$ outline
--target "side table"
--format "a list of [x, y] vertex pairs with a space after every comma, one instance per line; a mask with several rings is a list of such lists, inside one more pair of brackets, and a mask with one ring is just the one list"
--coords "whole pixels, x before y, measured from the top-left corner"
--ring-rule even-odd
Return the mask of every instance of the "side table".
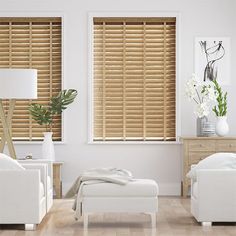
[[61, 168], [63, 164], [63, 162], [59, 162], [55, 161], [54, 163], [53, 161], [53, 186], [55, 194], [54, 197], [55, 198], [57, 199], [62, 198], [62, 189], [61, 172]]

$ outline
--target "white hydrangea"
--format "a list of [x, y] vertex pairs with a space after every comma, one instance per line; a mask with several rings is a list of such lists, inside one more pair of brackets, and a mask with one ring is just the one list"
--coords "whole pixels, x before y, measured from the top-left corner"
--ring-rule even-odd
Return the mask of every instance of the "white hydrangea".
[[191, 99], [195, 98], [196, 94], [195, 88], [192, 88], [192, 87], [188, 85], [188, 82], [186, 85], [185, 92], [186, 96], [190, 99], [188, 100], [193, 100]]
[[209, 81], [205, 82], [201, 81], [199, 77], [195, 74], [192, 74], [191, 78], [186, 82], [185, 88], [185, 92], [189, 100], [193, 100], [197, 105], [197, 106], [194, 112], [199, 118], [201, 118], [209, 115], [211, 107], [211, 102], [215, 102], [216, 100], [217, 95], [215, 91], [213, 82]]
[[187, 96], [190, 100], [195, 99], [197, 96], [196, 90], [200, 87], [202, 83], [201, 82], [199, 78], [200, 77], [198, 77], [194, 74], [192, 74], [191, 78], [186, 82], [185, 91], [185, 92]]
[[208, 116], [210, 112], [210, 108], [208, 104], [204, 102], [200, 104], [197, 104], [196, 108], [194, 112], [199, 118], [201, 118], [205, 116]]
[[198, 76], [197, 76], [194, 72], [191, 76], [190, 82], [191, 81], [190, 83], [195, 87], [197, 88], [198, 87], [202, 85], [202, 82]]

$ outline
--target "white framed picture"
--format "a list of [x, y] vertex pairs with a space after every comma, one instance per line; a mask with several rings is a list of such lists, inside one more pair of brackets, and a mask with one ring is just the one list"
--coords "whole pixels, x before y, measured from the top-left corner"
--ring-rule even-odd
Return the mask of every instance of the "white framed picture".
[[204, 80], [211, 80], [216, 78], [218, 82], [222, 85], [230, 85], [230, 37], [196, 37], [195, 40], [195, 74]]

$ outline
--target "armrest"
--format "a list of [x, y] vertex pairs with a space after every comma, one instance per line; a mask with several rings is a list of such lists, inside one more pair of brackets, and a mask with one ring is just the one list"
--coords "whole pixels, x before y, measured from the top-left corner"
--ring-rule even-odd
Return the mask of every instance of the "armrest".
[[4, 211], [4, 214], [12, 214], [12, 212], [18, 212], [23, 211], [27, 209], [39, 209], [40, 199], [40, 170], [25, 170], [21, 171], [13, 170], [0, 170], [0, 210], [1, 208], [0, 214], [3, 209], [7, 209], [10, 211]]
[[[33, 160], [28, 159], [26, 160], [19, 160], [17, 161], [23, 165], [24, 164], [36, 164], [34, 163], [39, 164], [46, 164], [47, 166], [47, 171], [48, 171], [47, 175], [51, 177], [51, 181], [53, 178], [53, 162], [52, 160], [42, 159], [31, 159]], [[51, 182], [52, 184], [52, 181]]]
[[192, 170], [196, 165], [197, 164], [192, 164], [191, 167]]
[[51, 179], [51, 186], [49, 187], [53, 188], [53, 161], [51, 160], [38, 159], [35, 159], [31, 160], [19, 160], [17, 161], [23, 165], [26, 164], [46, 164], [47, 166], [47, 174]]
[[[191, 180], [191, 188], [190, 189], [191, 191], [190, 195], [193, 196], [193, 185], [196, 181], [196, 179], [191, 178], [190, 182]], [[192, 164], [194, 165], [191, 165], [191, 171], [196, 165], [197, 164]]]
[[39, 170], [40, 172], [40, 180], [44, 185], [46, 190], [47, 178], [47, 166], [46, 164], [28, 163], [21, 163], [23, 167], [27, 170]]
[[209, 205], [213, 208], [223, 204], [221, 203], [223, 202], [225, 206], [225, 208], [228, 204], [229, 209], [236, 206], [235, 204], [231, 204], [236, 202], [236, 170], [226, 169], [222, 169], [220, 170], [198, 170], [197, 173], [198, 200], [201, 202], [201, 206], [202, 210], [207, 209], [209, 209]]

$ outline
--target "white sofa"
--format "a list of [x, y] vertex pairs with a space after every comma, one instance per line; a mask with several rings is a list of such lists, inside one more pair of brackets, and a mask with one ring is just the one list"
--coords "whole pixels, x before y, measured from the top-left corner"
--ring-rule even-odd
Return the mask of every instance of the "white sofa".
[[192, 180], [191, 185], [191, 214], [195, 217], [197, 221], [202, 223], [202, 225], [210, 225], [214, 222], [236, 222], [236, 170], [231, 169], [216, 169], [214, 170], [207, 169], [203, 170], [197, 170], [197, 176], [196, 181]]
[[41, 165], [32, 164], [23, 164], [23, 167], [27, 170], [0, 170], [0, 224], [25, 224], [25, 229], [30, 230], [35, 229], [37, 224], [41, 222], [46, 213], [46, 194], [44, 186], [46, 185], [46, 165], [40, 164]]
[[46, 196], [46, 203], [47, 211], [48, 213], [51, 207], [52, 207], [53, 201], [53, 161], [45, 159], [34, 159], [30, 160], [28, 159], [26, 160], [18, 160], [19, 163], [23, 165], [28, 164], [46, 164], [46, 183], [45, 188]]

